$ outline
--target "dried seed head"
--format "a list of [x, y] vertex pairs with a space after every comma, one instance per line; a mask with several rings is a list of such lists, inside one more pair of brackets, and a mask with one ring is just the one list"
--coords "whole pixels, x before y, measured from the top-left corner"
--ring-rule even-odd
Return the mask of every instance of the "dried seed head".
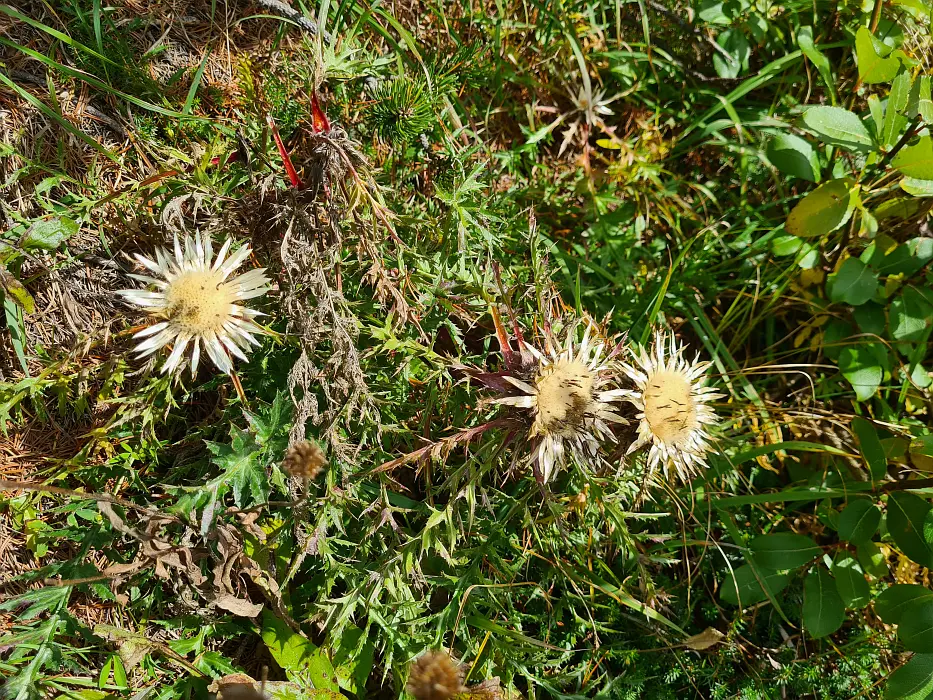
[[632, 352], [632, 363], [621, 363], [620, 368], [637, 387], [627, 399], [637, 408], [638, 438], [628, 449], [629, 453], [650, 444], [646, 465], [652, 473], [661, 467], [666, 475], [673, 474], [683, 481], [690, 481], [706, 464], [706, 456], [712, 439], [706, 429], [717, 422], [716, 415], [709, 403], [723, 396], [705, 385], [710, 362], [700, 362], [698, 357], [691, 362], [684, 357], [684, 347], [677, 343], [673, 335], [658, 333], [651, 348]]
[[533, 418], [528, 437], [535, 441], [533, 461], [543, 482], [549, 481], [558, 468], [565, 463], [565, 455], [569, 451], [581, 466], [599, 464], [599, 445], [603, 440], [616, 441], [609, 424], [627, 424], [613, 404], [628, 396], [629, 391], [608, 388], [614, 382], [610, 367], [603, 356], [608, 347], [606, 340], [591, 340], [592, 326], [587, 326], [581, 343], [576, 344], [574, 327], [569, 330], [564, 347], [554, 347], [549, 341], [546, 355], [526, 344], [525, 348], [534, 358], [536, 364], [521, 373], [523, 378], [507, 373], [501, 378], [520, 393], [493, 399], [497, 403], [531, 410]]
[[462, 672], [458, 663], [453, 660], [449, 655], [441, 651], [428, 651], [418, 658], [412, 667], [407, 686], [408, 692], [418, 700], [447, 700], [464, 691]]
[[698, 427], [696, 404], [693, 395], [693, 389], [688, 377], [683, 372], [662, 370], [651, 375], [643, 394], [645, 419], [648, 423], [653, 435], [667, 443], [676, 444]]
[[536, 433], [544, 435], [556, 434], [562, 437], [571, 437], [578, 432], [588, 416], [595, 411], [596, 399], [593, 394], [594, 376], [587, 365], [579, 361], [560, 360], [541, 369], [535, 381], [537, 392], [537, 413], [534, 425]]
[[313, 480], [319, 475], [326, 462], [324, 452], [316, 443], [309, 441], [303, 441], [290, 446], [282, 462], [282, 466], [289, 475], [307, 480]]

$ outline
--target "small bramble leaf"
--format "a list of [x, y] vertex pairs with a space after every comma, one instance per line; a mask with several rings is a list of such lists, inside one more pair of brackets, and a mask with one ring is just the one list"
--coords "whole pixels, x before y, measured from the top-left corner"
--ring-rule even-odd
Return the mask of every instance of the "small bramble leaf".
[[751, 47], [743, 32], [736, 29], [727, 29], [716, 38], [716, 42], [723, 50], [725, 54], [717, 51], [713, 55], [714, 68], [720, 78], [729, 79], [735, 78], [748, 70]]
[[889, 323], [892, 337], [898, 341], [922, 341], [926, 335], [928, 327], [933, 323], [933, 304], [919, 291], [912, 287], [906, 287], [900, 295], [889, 304]]
[[826, 284], [827, 294], [831, 301], [838, 303], [847, 303], [855, 307], [865, 303], [874, 297], [878, 289], [878, 279], [874, 271], [857, 258], [847, 258], [837, 271], [828, 276]]
[[858, 345], [845, 347], [840, 351], [837, 362], [841, 372], [853, 388], [858, 400], [864, 401], [874, 396], [883, 379], [887, 356], [886, 348], [880, 343], [863, 343]]

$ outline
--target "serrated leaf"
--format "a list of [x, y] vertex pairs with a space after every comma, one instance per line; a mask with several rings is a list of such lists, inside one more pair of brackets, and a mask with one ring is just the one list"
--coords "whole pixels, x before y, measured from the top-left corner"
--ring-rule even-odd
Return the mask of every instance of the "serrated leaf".
[[863, 499], [851, 502], [843, 511], [840, 516], [838, 526], [838, 532], [841, 539], [856, 544], [870, 540], [877, 530], [881, 519], [881, 511], [871, 502]]
[[789, 175], [817, 183], [820, 181], [820, 172], [819, 163], [815, 149], [808, 141], [792, 134], [781, 133], [773, 136], [768, 142], [766, 149], [766, 156], [771, 163], [782, 172]]
[[845, 607], [836, 587], [836, 582], [826, 569], [821, 566], [810, 572], [804, 581], [804, 602], [802, 612], [802, 618], [804, 627], [812, 637], [817, 638], [829, 635], [838, 630], [842, 625], [845, 619]]
[[47, 586], [32, 590], [19, 595], [11, 597], [0, 603], [0, 610], [9, 610], [16, 611], [16, 618], [21, 621], [32, 619], [43, 613], [57, 610], [66, 604], [73, 589], [69, 586]]
[[868, 130], [857, 115], [843, 108], [822, 105], [809, 108], [803, 114], [801, 118], [803, 125], [817, 134], [825, 141], [832, 144], [843, 146], [854, 151], [867, 152], [873, 149], [874, 143]]
[[907, 177], [923, 180], [933, 180], [933, 139], [929, 136], [924, 136], [914, 145], [903, 148], [891, 161], [891, 165]]
[[837, 229], [847, 222], [859, 200], [857, 190], [851, 180], [844, 178], [826, 182], [805, 196], [792, 210], [788, 216], [785, 226], [788, 233], [802, 237], [817, 237], [825, 235]]
[[351, 626], [344, 631], [333, 657], [333, 663], [340, 687], [355, 695], [363, 696], [367, 680], [373, 668], [375, 648], [375, 643], [371, 635], [366, 635], [362, 629]]
[[214, 456], [211, 461], [224, 471], [208, 483], [208, 488], [220, 490], [232, 489], [237, 507], [268, 501], [269, 489], [265, 466], [260, 460], [260, 447], [250, 434], [232, 425], [231, 430], [232, 441], [230, 445], [206, 441], [209, 450]]
[[871, 32], [864, 26], [859, 28], [856, 34], [855, 45], [859, 76], [863, 83], [871, 84], [889, 81], [895, 77], [901, 66], [904, 53], [898, 50], [893, 52], [885, 49], [883, 56], [876, 47]]
[[827, 293], [831, 301], [838, 303], [844, 303], [856, 306], [863, 304], [874, 298], [879, 286], [877, 276], [874, 271], [857, 258], [847, 258], [842, 264], [838, 270], [828, 276], [826, 284]]
[[913, 493], [900, 492], [889, 495], [887, 513], [887, 528], [898, 547], [913, 561], [927, 568], [933, 568], [933, 550], [924, 537], [924, 524], [927, 516], [933, 506], [927, 501]]
[[811, 538], [793, 533], [777, 533], [758, 536], [749, 542], [749, 548], [755, 555], [755, 560], [763, 567], [774, 570], [782, 570], [793, 569], [809, 562], [821, 554], [822, 550], [815, 544]]
[[256, 413], [244, 411], [245, 416], [253, 431], [257, 442], [270, 453], [276, 455], [282, 452], [288, 444], [288, 431], [292, 417], [292, 404], [285, 391], [278, 390], [272, 404], [263, 404]]

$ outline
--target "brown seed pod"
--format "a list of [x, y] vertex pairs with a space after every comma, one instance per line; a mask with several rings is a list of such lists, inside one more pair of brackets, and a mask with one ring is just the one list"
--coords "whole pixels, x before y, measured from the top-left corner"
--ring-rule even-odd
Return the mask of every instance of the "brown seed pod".
[[464, 691], [462, 671], [459, 664], [443, 651], [428, 651], [419, 657], [412, 666], [407, 687], [408, 692], [418, 700], [447, 700]]
[[316, 443], [309, 441], [303, 441], [293, 445], [288, 449], [282, 462], [282, 467], [289, 475], [306, 480], [313, 480], [320, 474], [326, 462], [324, 452]]

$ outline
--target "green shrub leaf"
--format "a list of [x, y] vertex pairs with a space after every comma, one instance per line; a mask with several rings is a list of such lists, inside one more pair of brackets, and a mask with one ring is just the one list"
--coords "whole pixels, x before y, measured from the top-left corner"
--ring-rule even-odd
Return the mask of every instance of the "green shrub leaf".
[[838, 529], [839, 535], [843, 540], [857, 544], [871, 539], [876, 532], [881, 519], [881, 511], [868, 500], [858, 500], [850, 503], [843, 511], [840, 516]]
[[755, 560], [763, 567], [774, 570], [781, 570], [794, 569], [807, 563], [821, 554], [822, 550], [808, 537], [792, 533], [776, 533], [756, 537], [749, 543], [749, 547], [755, 555]]
[[801, 118], [803, 125], [829, 143], [842, 146], [853, 151], [869, 152], [873, 149], [874, 143], [870, 133], [858, 116], [852, 112], [843, 108], [828, 106], [816, 106], [808, 109], [804, 112]]
[[878, 279], [874, 271], [857, 258], [847, 258], [836, 272], [829, 275], [826, 286], [828, 295], [831, 301], [839, 303], [845, 303], [855, 306], [861, 305], [874, 298], [878, 288]]
[[933, 695], [933, 654], [915, 654], [905, 665], [898, 669], [889, 677], [885, 691], [885, 700], [929, 700]]
[[926, 600], [918, 599], [907, 605], [898, 625], [898, 636], [905, 647], [912, 651], [927, 653], [933, 653], [933, 604]]
[[820, 182], [820, 171], [818, 158], [815, 150], [809, 142], [793, 134], [781, 133], [774, 136], [770, 139], [766, 147], [766, 154], [769, 161], [783, 173], [816, 183]]
[[805, 578], [804, 586], [803, 625], [810, 635], [817, 638], [829, 635], [838, 630], [843, 624], [845, 617], [845, 607], [837, 589], [835, 580], [824, 567], [820, 566], [814, 570]]
[[933, 568], [933, 550], [924, 537], [924, 524], [928, 514], [933, 507], [929, 502], [914, 494], [905, 492], [892, 493], [888, 500], [887, 517], [887, 528], [898, 547], [913, 561], [927, 568]]
[[928, 605], [933, 605], [933, 591], [923, 586], [915, 584], [894, 584], [878, 595], [874, 602], [875, 611], [886, 624], [895, 625], [899, 624], [904, 614], [914, 602], [919, 601]]
[[848, 552], [840, 551], [834, 559], [832, 566], [832, 574], [835, 579], [837, 591], [847, 609], [860, 609], [867, 606], [871, 598], [871, 592], [863, 571], [855, 558]]
[[770, 598], [764, 588], [771, 592], [771, 597], [785, 588], [790, 583], [790, 575], [785, 573], [771, 572], [764, 572], [763, 578], [759, 581], [750, 565], [746, 564], [734, 570], [731, 574], [727, 573], [720, 592], [720, 597], [724, 602], [745, 607], [761, 602]]

